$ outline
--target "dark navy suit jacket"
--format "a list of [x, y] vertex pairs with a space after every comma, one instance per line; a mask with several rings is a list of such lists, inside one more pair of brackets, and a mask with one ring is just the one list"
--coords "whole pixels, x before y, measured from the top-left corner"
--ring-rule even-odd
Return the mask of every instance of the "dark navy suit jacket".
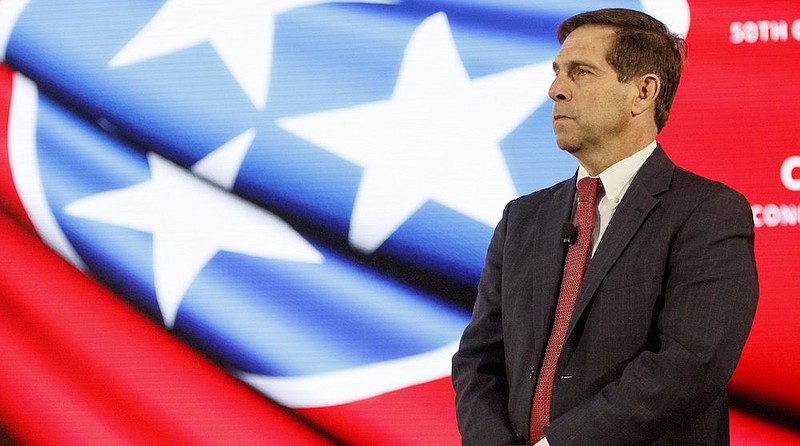
[[[601, 445], [728, 445], [728, 413], [725, 387], [736, 366], [754, 316], [758, 292], [753, 246], [753, 216], [746, 199], [732, 189], [675, 167], [659, 145], [634, 178], [587, 267], [557, 366], [551, 404], [551, 423], [543, 429], [552, 446]], [[452, 363], [459, 428], [465, 445], [527, 444], [533, 392], [552, 323], [565, 252], [561, 235], [563, 223], [570, 220], [575, 190], [575, 178], [509, 202], [490, 244], [471, 320]]]

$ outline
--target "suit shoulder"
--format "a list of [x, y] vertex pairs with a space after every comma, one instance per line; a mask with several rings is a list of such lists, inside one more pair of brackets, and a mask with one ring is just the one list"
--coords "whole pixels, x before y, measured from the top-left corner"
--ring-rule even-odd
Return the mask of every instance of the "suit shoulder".
[[701, 200], [712, 196], [720, 196], [729, 199], [747, 201], [744, 195], [727, 185], [719, 181], [710, 179], [697, 174], [680, 167], [676, 167], [674, 177], [672, 190], [683, 193], [688, 193], [683, 198], [693, 196]]
[[669, 198], [664, 197], [664, 200], [673, 201], [673, 206], [688, 212], [692, 212], [696, 209], [714, 209], [718, 212], [731, 213], [752, 219], [752, 212], [749, 202], [744, 195], [724, 183], [701, 176], [678, 166], [675, 171]]
[[547, 188], [538, 190], [519, 197], [509, 203], [509, 207], [523, 206], [524, 207], [535, 206], [542, 202], [550, 199], [555, 193], [566, 185], [571, 179], [567, 179]]

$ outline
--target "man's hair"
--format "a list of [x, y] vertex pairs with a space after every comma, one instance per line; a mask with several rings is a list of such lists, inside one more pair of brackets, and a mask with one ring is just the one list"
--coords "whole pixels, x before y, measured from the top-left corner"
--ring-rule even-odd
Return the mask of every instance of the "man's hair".
[[607, 26], [616, 28], [616, 37], [608, 51], [606, 58], [610, 65], [617, 71], [619, 82], [629, 82], [636, 77], [649, 73], [655, 73], [661, 80], [661, 89], [655, 103], [655, 120], [659, 133], [666, 123], [680, 79], [683, 63], [687, 53], [686, 41], [681, 37], [671, 32], [662, 22], [642, 12], [625, 9], [603, 9], [579, 14], [567, 19], [558, 26], [557, 35], [559, 42], [563, 44], [568, 35], [577, 28], [587, 25]]

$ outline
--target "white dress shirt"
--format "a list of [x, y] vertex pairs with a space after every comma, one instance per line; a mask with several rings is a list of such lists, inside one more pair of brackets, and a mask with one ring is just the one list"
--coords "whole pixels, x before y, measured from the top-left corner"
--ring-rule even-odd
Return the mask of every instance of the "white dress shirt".
[[[653, 152], [657, 146], [656, 141], [654, 141], [632, 155], [612, 165], [598, 175], [603, 185], [603, 190], [595, 204], [595, 216], [592, 234], [592, 255], [593, 255], [607, 227], [617, 208], [629, 187], [634, 177], [647, 159]], [[577, 180], [590, 176], [582, 164], [578, 169]], [[546, 437], [533, 444], [535, 446], [550, 446]], [[577, 193], [573, 210], [573, 221], [577, 203]]]
[[[598, 175], [603, 185], [603, 191], [595, 205], [595, 217], [592, 236], [592, 255], [593, 255], [616, 209], [630, 185], [634, 177], [646, 160], [656, 148], [656, 140], [647, 146], [628, 157], [612, 165]], [[590, 176], [583, 166], [579, 166], [577, 180]]]

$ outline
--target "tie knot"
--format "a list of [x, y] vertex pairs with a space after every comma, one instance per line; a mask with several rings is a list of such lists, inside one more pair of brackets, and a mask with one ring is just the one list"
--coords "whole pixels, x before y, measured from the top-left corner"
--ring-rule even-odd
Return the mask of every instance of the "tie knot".
[[594, 204], [597, 196], [602, 187], [602, 184], [599, 178], [585, 177], [578, 181], [577, 187], [578, 191], [578, 202], [589, 202]]

